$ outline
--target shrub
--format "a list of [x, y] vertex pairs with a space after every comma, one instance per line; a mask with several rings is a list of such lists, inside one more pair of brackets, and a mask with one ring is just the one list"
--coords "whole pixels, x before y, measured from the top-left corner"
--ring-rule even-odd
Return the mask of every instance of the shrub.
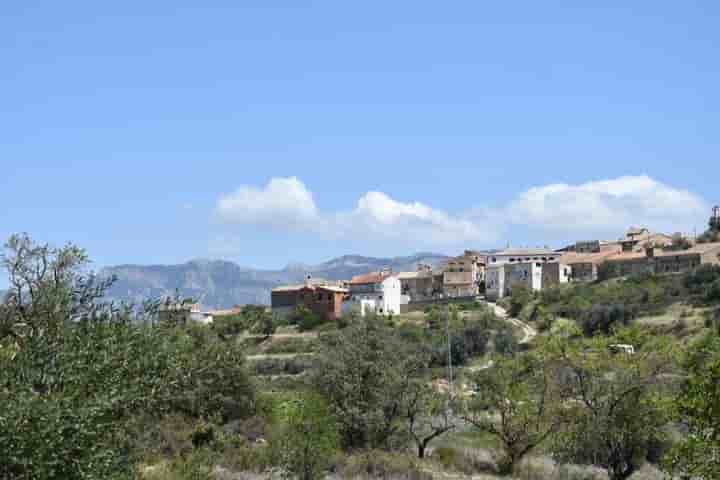
[[374, 450], [370, 450], [343, 458], [336, 467], [337, 472], [340, 478], [374, 478], [420, 480], [433, 480], [432, 474], [423, 471], [415, 458], [396, 453]]
[[585, 336], [592, 336], [598, 333], [609, 335], [616, 328], [629, 325], [632, 320], [635, 316], [635, 308], [622, 304], [611, 304], [609, 305], [596, 305], [583, 315], [581, 322], [581, 327]]
[[290, 319], [290, 323], [297, 325], [300, 331], [310, 331], [315, 329], [324, 323], [326, 321], [319, 315], [302, 306], [297, 308], [295, 312]]
[[279, 414], [280, 422], [278, 430], [271, 438], [271, 448], [276, 452], [280, 464], [287, 472], [295, 475], [302, 480], [313, 480], [321, 478], [329, 465], [329, 460], [338, 448], [338, 435], [335, 420], [324, 401], [316, 395], [306, 394], [299, 398], [281, 405]]
[[504, 328], [495, 334], [493, 340], [495, 352], [502, 355], [511, 356], [515, 354], [519, 349], [519, 345], [511, 329], [509, 328]]

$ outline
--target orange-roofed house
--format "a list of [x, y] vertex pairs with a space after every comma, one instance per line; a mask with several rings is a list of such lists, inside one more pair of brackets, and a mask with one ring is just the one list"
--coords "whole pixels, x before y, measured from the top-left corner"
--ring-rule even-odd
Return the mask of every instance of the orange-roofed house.
[[349, 298], [342, 308], [345, 313], [354, 313], [364, 316], [369, 314], [386, 315], [395, 315], [400, 314], [402, 292], [400, 279], [398, 275], [386, 270], [353, 277], [348, 284], [349, 290]]
[[338, 286], [328, 285], [315, 285], [307, 283], [302, 285], [284, 286], [273, 289], [271, 293], [272, 309], [273, 315], [284, 316], [291, 314], [300, 306], [304, 307], [327, 320], [335, 320], [342, 316], [343, 304], [349, 294], [349, 290]]

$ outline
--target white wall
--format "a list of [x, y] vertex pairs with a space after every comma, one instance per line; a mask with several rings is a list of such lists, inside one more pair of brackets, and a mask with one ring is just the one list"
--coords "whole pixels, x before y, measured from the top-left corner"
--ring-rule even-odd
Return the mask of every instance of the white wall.
[[486, 270], [486, 298], [495, 300], [504, 296], [505, 283], [504, 266], [500, 265], [500, 266], [491, 267]]
[[396, 315], [400, 314], [400, 306], [403, 300], [403, 296], [401, 290], [401, 283], [398, 277], [389, 277], [382, 282], [378, 290], [371, 293], [353, 293], [351, 299], [343, 303], [343, 313], [348, 313], [352, 312], [364, 316], [369, 314], [388, 315]]
[[385, 279], [382, 283], [382, 289], [383, 300], [382, 302], [383, 314], [388, 315], [392, 314], [395, 315], [400, 314], [401, 296], [402, 298], [401, 287], [401, 283], [398, 277], [393, 276]]

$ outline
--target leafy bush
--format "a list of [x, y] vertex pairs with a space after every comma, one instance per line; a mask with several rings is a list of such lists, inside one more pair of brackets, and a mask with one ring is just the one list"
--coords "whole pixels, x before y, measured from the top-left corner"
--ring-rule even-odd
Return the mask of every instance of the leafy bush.
[[278, 429], [271, 438], [271, 448], [276, 452], [279, 463], [287, 473], [293, 474], [302, 480], [313, 480], [321, 478], [329, 466], [331, 458], [338, 447], [338, 435], [336, 427], [336, 422], [322, 398], [311, 394], [307, 394], [291, 401], [283, 403], [280, 407]]
[[340, 478], [374, 478], [420, 480], [433, 480], [432, 473], [424, 472], [414, 457], [410, 457], [397, 453], [375, 450], [370, 450], [365, 452], [359, 453], [343, 458], [336, 467], [338, 474]]
[[598, 333], [609, 335], [616, 328], [629, 325], [631, 321], [635, 318], [635, 309], [622, 304], [613, 304], [609, 305], [595, 305], [589, 311], [585, 313], [581, 321], [581, 327], [585, 336], [592, 336]]
[[295, 311], [290, 318], [290, 323], [298, 326], [299, 330], [304, 332], [307, 331], [312, 331], [321, 325], [326, 322], [322, 317], [303, 306], [299, 306]]
[[514, 355], [519, 349], [519, 345], [511, 329], [505, 328], [496, 333], [496, 334], [493, 338], [495, 352], [501, 355], [510, 356]]
[[168, 322], [155, 326], [134, 321], [135, 310], [119, 309], [98, 303], [110, 283], [93, 281], [82, 275], [81, 268], [87, 261], [83, 251], [71, 246], [60, 249], [34, 245], [28, 237], [14, 238], [6, 246], [9, 253], [2, 256], [2, 264], [8, 268], [15, 290], [0, 314], [0, 479], [59, 479], [118, 478], [131, 475], [134, 439], [138, 435], [137, 418], [139, 411], [149, 421], [155, 421], [174, 411], [195, 417], [238, 418], [249, 414], [254, 407], [254, 391], [245, 370], [243, 357], [235, 344], [218, 339], [208, 327], [176, 326]]

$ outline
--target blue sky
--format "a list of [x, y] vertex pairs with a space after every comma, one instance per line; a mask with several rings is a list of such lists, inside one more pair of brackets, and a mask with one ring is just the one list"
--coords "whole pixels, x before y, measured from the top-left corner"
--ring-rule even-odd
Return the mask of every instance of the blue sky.
[[87, 248], [98, 266], [121, 263], [176, 263], [199, 257], [227, 258], [249, 266], [275, 268], [292, 261], [313, 263], [344, 253], [394, 255], [421, 250], [453, 252], [466, 247], [554, 244], [594, 236], [618, 237], [631, 221], [659, 229], [686, 230], [703, 227], [709, 206], [720, 201], [716, 181], [720, 168], [720, 3], [711, 1], [533, 2], [315, 1], [111, 2], [26, 0], [0, 5], [0, 164], [0, 237], [24, 230], [41, 240], [59, 243], [71, 240]]

